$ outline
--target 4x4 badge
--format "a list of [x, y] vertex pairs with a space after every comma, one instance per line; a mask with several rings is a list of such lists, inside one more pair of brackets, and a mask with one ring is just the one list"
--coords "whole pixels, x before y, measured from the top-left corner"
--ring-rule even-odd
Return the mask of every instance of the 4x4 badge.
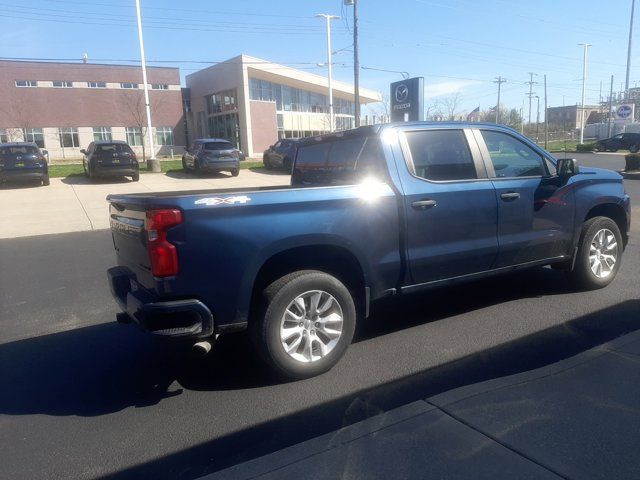
[[247, 196], [233, 196], [231, 197], [212, 197], [200, 199], [195, 201], [194, 204], [199, 205], [206, 205], [210, 206], [224, 204], [232, 205], [237, 204], [244, 204], [252, 200]]

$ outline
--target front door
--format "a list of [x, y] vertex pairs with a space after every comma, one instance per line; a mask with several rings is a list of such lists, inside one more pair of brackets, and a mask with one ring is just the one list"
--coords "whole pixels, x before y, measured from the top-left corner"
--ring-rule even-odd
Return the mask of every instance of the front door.
[[492, 177], [498, 206], [498, 231], [499, 253], [495, 264], [496, 268], [553, 258], [570, 254], [573, 234], [574, 216], [574, 194], [572, 188], [562, 184], [555, 172], [551, 172], [553, 165], [545, 158], [544, 153], [511, 134], [503, 131], [487, 129], [481, 129], [478, 138], [483, 155], [488, 158], [486, 164], [489, 176]]
[[404, 208], [406, 213], [408, 262], [413, 284], [420, 284], [490, 270], [497, 254], [497, 203], [492, 182], [487, 177], [476, 142], [469, 130], [445, 128], [432, 129], [405, 129], [401, 137], [406, 166], [398, 165], [404, 192]]

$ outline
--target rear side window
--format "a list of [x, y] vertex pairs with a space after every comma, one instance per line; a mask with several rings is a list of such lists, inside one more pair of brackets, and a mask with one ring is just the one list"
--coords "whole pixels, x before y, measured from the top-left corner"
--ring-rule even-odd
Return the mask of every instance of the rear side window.
[[439, 181], [449, 181], [473, 179], [477, 179], [477, 173], [463, 130], [425, 130], [406, 132], [406, 138], [413, 162], [414, 175], [428, 180]]
[[539, 176], [546, 175], [547, 173], [543, 158], [540, 154], [521, 141], [505, 133], [495, 131], [483, 130], [481, 132], [489, 153], [495, 172], [496, 177], [501, 178], [523, 177], [530, 176]]
[[208, 142], [204, 144], [204, 150], [210, 151], [223, 150], [227, 150], [232, 149], [234, 148], [232, 144], [228, 142]]
[[299, 147], [292, 178], [292, 185], [344, 185], [357, 183], [366, 177], [379, 176], [384, 170], [384, 161], [377, 137], [356, 137], [330, 141]]

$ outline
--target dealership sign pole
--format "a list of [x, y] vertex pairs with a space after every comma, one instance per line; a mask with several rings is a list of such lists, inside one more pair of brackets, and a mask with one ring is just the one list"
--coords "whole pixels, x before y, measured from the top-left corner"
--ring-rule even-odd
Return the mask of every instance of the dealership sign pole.
[[147, 129], [150, 151], [150, 155], [147, 164], [148, 169], [154, 172], [159, 172], [161, 171], [159, 163], [155, 157], [155, 148], [153, 138], [152, 125], [150, 107], [145, 57], [144, 48], [141, 17], [140, 0], [135, 0], [136, 8], [137, 22], [139, 42], [141, 58], [141, 63], [143, 79], [143, 85], [147, 125]]
[[334, 130], [334, 111], [333, 104], [332, 81], [332, 62], [331, 39], [331, 32], [330, 21], [333, 19], [340, 19], [340, 17], [338, 16], [326, 14], [316, 14], [316, 17], [321, 18], [325, 18], [326, 22], [327, 54], [328, 58], [327, 62], [328, 70], [329, 110], [329, 129], [332, 133]]

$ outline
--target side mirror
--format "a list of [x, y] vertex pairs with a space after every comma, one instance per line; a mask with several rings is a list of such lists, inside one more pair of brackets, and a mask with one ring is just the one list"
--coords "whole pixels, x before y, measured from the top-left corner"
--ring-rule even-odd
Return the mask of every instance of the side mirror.
[[86, 153], [87, 153], [85, 149], [81, 149], [80, 152], [81, 153], [84, 155], [86, 155]]
[[561, 179], [566, 180], [572, 176], [579, 173], [579, 167], [578, 163], [576, 159], [559, 159], [557, 163], [557, 174]]

